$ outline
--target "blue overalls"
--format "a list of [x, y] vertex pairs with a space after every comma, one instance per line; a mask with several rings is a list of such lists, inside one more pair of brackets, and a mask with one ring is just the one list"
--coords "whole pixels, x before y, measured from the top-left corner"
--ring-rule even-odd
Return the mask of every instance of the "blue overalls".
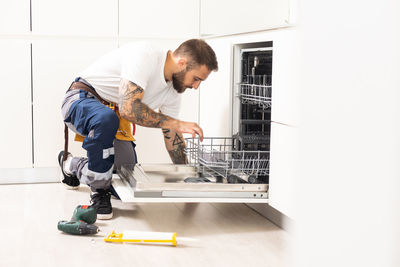
[[[64, 117], [64, 121], [71, 130], [85, 137], [82, 147], [87, 151], [87, 158], [73, 158], [72, 164], [71, 168], [81, 182], [90, 186], [92, 191], [99, 189], [108, 189], [111, 185], [111, 180], [114, 167], [114, 160], [115, 156], [114, 141], [119, 125], [119, 119], [115, 112], [110, 108], [104, 105], [90, 93], [84, 90], [72, 90], [78, 92], [72, 92], [68, 91], [65, 99], [63, 105], [68, 107], [63, 111]], [[129, 146], [129, 161], [125, 163], [136, 163], [136, 155], [133, 142], [123, 141], [118, 140], [118, 146], [121, 151], [127, 151], [126, 146]], [[121, 149], [124, 145], [125, 149]]]

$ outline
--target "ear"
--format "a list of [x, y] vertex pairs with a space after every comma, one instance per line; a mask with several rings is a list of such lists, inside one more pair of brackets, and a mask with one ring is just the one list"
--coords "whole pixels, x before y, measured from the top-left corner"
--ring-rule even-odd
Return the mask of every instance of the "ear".
[[178, 62], [177, 62], [180, 69], [185, 69], [187, 65], [187, 59], [182, 57], [180, 58], [179, 58]]

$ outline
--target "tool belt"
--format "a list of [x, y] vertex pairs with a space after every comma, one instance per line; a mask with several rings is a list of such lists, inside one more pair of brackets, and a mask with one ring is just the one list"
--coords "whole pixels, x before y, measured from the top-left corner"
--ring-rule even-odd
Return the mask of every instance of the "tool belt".
[[[90, 93], [103, 104], [115, 111], [119, 119], [119, 127], [116, 135], [116, 139], [127, 141], [136, 141], [133, 137], [135, 130], [135, 124], [132, 123], [125, 119], [120, 117], [118, 107], [115, 103], [104, 100], [100, 96], [91, 85], [87, 83], [81, 78], [76, 78], [74, 82], [70, 86], [68, 90], [84, 90]], [[65, 123], [64, 132], [64, 139], [65, 137], [64, 150], [63, 161], [67, 160], [68, 152], [68, 128]], [[79, 141], [83, 142], [85, 137], [77, 134], [75, 136], [75, 141]], [[131, 131], [131, 123], [133, 127], [133, 131]]]

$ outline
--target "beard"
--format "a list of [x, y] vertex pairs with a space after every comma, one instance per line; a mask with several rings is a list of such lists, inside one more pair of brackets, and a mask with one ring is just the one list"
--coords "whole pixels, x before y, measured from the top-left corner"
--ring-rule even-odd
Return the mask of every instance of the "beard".
[[184, 78], [187, 71], [188, 70], [183, 70], [177, 73], [173, 73], [172, 76], [172, 81], [174, 89], [179, 93], [183, 93], [186, 89], [186, 88], [184, 84]]

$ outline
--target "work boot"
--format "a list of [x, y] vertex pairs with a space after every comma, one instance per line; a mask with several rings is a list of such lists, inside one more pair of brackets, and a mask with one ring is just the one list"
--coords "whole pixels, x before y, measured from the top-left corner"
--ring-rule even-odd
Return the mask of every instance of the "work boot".
[[60, 151], [58, 158], [59, 166], [60, 166], [63, 177], [61, 178], [61, 182], [69, 189], [76, 189], [80, 186], [80, 182], [76, 175], [72, 173], [69, 169], [70, 164], [64, 164], [72, 159], [72, 154], [68, 152], [67, 160], [63, 162], [63, 157], [64, 151]]
[[111, 201], [110, 202], [111, 195], [110, 191], [107, 189], [97, 189], [96, 191], [91, 193], [91, 206], [89, 207], [93, 207], [96, 211], [98, 219], [103, 220], [111, 219], [113, 215]]

